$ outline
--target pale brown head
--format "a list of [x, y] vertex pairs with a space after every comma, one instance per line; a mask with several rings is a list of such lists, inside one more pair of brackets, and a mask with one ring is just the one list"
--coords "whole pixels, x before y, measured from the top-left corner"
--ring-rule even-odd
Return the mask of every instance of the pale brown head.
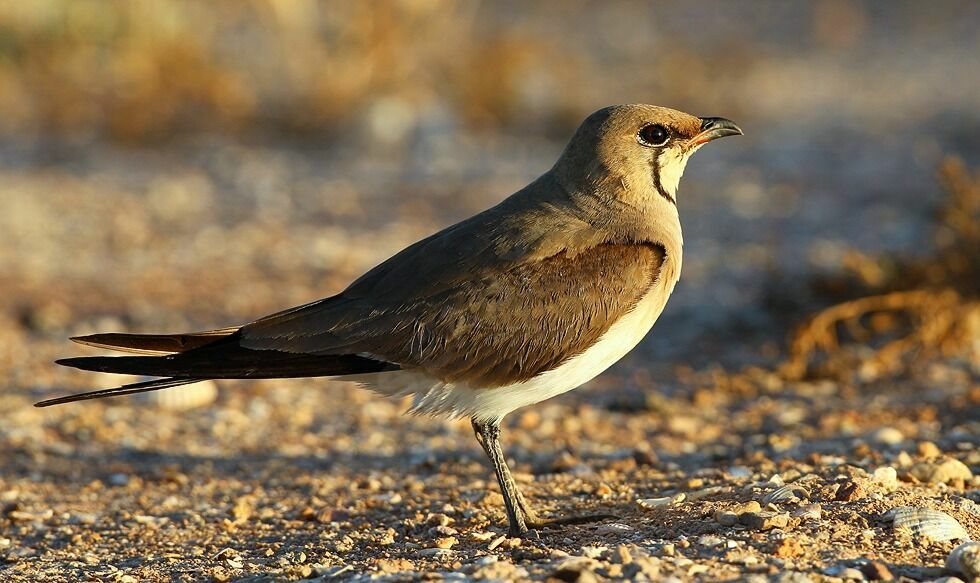
[[590, 115], [577, 130], [554, 168], [559, 180], [568, 188], [573, 185], [610, 196], [637, 200], [653, 193], [674, 205], [678, 184], [689, 157], [705, 143], [721, 137], [742, 134], [742, 130], [730, 120], [716, 117], [699, 117], [667, 108], [643, 104], [608, 106]]

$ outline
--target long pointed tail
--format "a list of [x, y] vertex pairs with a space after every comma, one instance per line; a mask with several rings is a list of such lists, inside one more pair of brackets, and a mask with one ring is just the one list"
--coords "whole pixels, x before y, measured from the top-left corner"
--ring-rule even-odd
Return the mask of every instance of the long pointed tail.
[[160, 377], [165, 378], [46, 400], [35, 405], [39, 407], [84, 400], [146, 392], [189, 384], [208, 379], [257, 379], [338, 376], [397, 370], [399, 365], [354, 354], [331, 355], [292, 353], [270, 350], [254, 350], [241, 346], [238, 329], [226, 329], [193, 334], [171, 335], [100, 334], [73, 339], [81, 343], [141, 354], [140, 356], [102, 356], [69, 358], [58, 360], [58, 364], [90, 371]]

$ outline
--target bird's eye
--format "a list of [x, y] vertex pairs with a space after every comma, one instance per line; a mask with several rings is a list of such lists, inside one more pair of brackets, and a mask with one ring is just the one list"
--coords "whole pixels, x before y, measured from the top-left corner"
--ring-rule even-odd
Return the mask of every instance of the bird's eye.
[[665, 145], [670, 138], [670, 134], [664, 126], [659, 124], [651, 124], [643, 127], [637, 134], [637, 139], [642, 145], [650, 147], [657, 147]]

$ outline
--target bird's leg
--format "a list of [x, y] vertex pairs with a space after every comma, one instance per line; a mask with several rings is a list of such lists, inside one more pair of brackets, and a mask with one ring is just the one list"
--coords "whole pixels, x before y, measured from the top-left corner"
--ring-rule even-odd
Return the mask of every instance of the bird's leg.
[[548, 519], [539, 517], [530, 507], [517, 485], [506, 463], [499, 441], [500, 430], [499, 422], [486, 422], [473, 419], [472, 423], [477, 440], [483, 448], [494, 469], [503, 497], [510, 525], [510, 535], [521, 536], [530, 529], [573, 524], [583, 524], [616, 517], [609, 514], [575, 515]]
[[474, 418], [472, 424], [477, 439], [483, 448], [494, 469], [504, 500], [506, 510], [510, 524], [510, 535], [519, 536], [527, 533], [528, 529], [535, 529], [544, 527], [574, 524], [583, 524], [618, 517], [608, 514], [573, 515], [547, 519], [539, 517], [530, 507], [517, 485], [506, 463], [499, 441], [500, 431], [499, 421], [481, 421]]
[[[499, 421], [481, 421], [474, 418], [472, 424], [478, 441], [483, 448], [494, 470], [502, 493], [509, 522], [510, 536], [521, 536], [528, 532], [527, 520], [529, 516], [527, 505], [506, 463], [499, 441], [500, 430]], [[531, 518], [536, 521], [537, 517], [530, 513]]]

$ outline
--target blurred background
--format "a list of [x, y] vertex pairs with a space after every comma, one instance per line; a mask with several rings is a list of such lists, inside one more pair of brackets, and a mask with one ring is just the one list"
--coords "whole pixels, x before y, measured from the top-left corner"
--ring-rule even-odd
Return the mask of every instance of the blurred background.
[[[619, 369], [668, 372], [678, 364], [734, 370], [749, 365], [775, 366], [794, 351], [790, 336], [818, 310], [861, 295], [942, 287], [977, 294], [976, 186], [970, 173], [980, 158], [980, 7], [974, 2], [757, 2], [471, 2], [452, 0], [390, 0], [368, 3], [262, 0], [246, 2], [40, 0], [0, 5], [0, 267], [2, 360], [13, 387], [40, 389], [96, 380], [51, 366], [49, 360], [72, 350], [63, 337], [99, 330], [184, 330], [227, 326], [339, 291], [355, 276], [421, 237], [494, 204], [550, 167], [574, 128], [589, 112], [611, 103], [646, 102], [737, 120], [747, 135], [706, 149], [691, 163], [679, 198], [687, 248], [683, 281], [656, 329]], [[807, 374], [809, 352], [836, 347], [838, 319], [796, 342], [796, 376]], [[871, 327], [893, 333], [895, 318], [876, 318]], [[929, 319], [912, 306], [912, 328]]]
[[[496, 203], [550, 167], [580, 120], [609, 103], [646, 102], [738, 121], [746, 136], [705, 147], [689, 165], [678, 196], [686, 247], [683, 277], [658, 325], [638, 349], [586, 388], [512, 416], [521, 431], [504, 434], [533, 495], [549, 497], [577, 479], [592, 493], [595, 467], [618, 491], [619, 514], [633, 512], [635, 495], [672, 495], [681, 475], [700, 480], [736, 463], [759, 469], [779, 459], [804, 474], [851, 460], [869, 471], [907, 449], [929, 456], [940, 449], [978, 469], [980, 338], [980, 2], [785, 0], [731, 2], [377, 0], [371, 3], [294, 0], [36, 0], [0, 3], [0, 508], [0, 554], [30, 581], [81, 548], [72, 529], [101, 533], [86, 555], [151, 578], [189, 564], [156, 558], [121, 564], [137, 531], [144, 549], [168, 542], [193, 563], [239, 543], [268, 544], [244, 570], [259, 572], [293, 547], [319, 558], [342, 522], [411, 532], [412, 515], [448, 504], [476, 509], [456, 526], [490, 524], [500, 501], [478, 502], [487, 471], [466, 425], [401, 416], [404, 406], [325, 379], [220, 383], [43, 411], [29, 405], [43, 397], [130, 381], [53, 366], [54, 358], [92, 353], [65, 338], [97, 331], [172, 332], [228, 326], [337, 292], [367, 269], [414, 241]], [[359, 504], [383, 484], [383, 491], [417, 488], [404, 501], [369, 516]], [[131, 522], [136, 512], [172, 521], [159, 531]], [[740, 470], [717, 479], [741, 487], [752, 472]], [[645, 537], [674, 537], [647, 520]], [[434, 494], [401, 479], [443, 484]], [[357, 547], [395, 549], [415, 561], [413, 546]], [[311, 543], [295, 536], [313, 528], [323, 532]], [[842, 513], [835, 528], [852, 528], [852, 515]], [[68, 579], [103, 576], [87, 567]]]
[[[757, 357], [762, 343], [772, 359], [790, 328], [814, 305], [804, 277], [815, 272], [838, 272], [848, 251], [927, 253], [934, 216], [944, 197], [935, 177], [938, 164], [949, 154], [975, 165], [980, 151], [979, 8], [974, 2], [761, 2], [747, 5], [724, 2], [469, 2], [450, 0], [392, 0], [368, 3], [262, 0], [243, 2], [41, 0], [0, 5], [0, 281], [7, 299], [0, 311], [6, 329], [34, 335], [80, 333], [116, 320], [127, 330], [227, 325], [336, 291], [358, 273], [416, 239], [496, 202], [548, 168], [582, 117], [611, 103], [646, 102], [737, 120], [747, 136], [709, 148], [691, 164], [680, 198], [687, 246], [684, 281], [648, 345], [648, 356], [731, 362]], [[762, 340], [732, 351], [729, 335]]]

